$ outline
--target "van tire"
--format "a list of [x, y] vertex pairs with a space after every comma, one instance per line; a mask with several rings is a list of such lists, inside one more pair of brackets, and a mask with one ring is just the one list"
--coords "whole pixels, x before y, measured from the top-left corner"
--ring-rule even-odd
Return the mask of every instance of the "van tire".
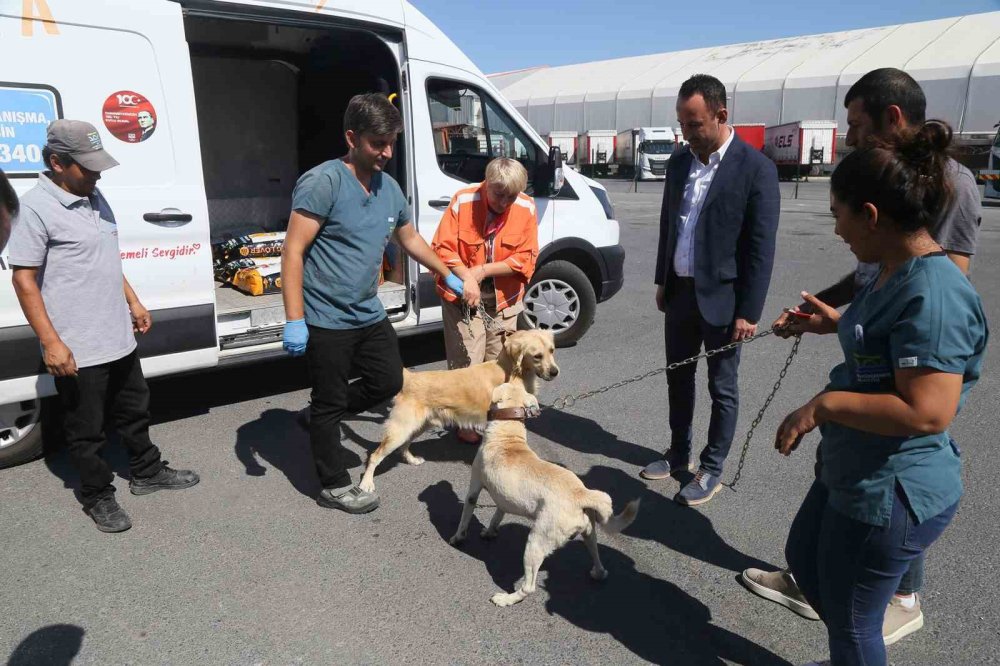
[[43, 455], [45, 444], [42, 425], [44, 407], [41, 400], [35, 400], [32, 408], [26, 406], [33, 401], [25, 401], [18, 404], [32, 415], [24, 418], [34, 418], [34, 422], [19, 425], [24, 429], [30, 428], [25, 434], [16, 441], [12, 442], [5, 446], [0, 447], [0, 469], [25, 463], [33, 460]]
[[[596, 296], [593, 286], [585, 273], [573, 263], [563, 260], [554, 260], [545, 264], [536, 271], [526, 291], [525, 310], [519, 317], [519, 328], [553, 330], [556, 347], [571, 346], [581, 339], [591, 326], [596, 314]], [[565, 318], [555, 320], [550, 316], [532, 314], [534, 310], [546, 304], [554, 306], [566, 305]]]

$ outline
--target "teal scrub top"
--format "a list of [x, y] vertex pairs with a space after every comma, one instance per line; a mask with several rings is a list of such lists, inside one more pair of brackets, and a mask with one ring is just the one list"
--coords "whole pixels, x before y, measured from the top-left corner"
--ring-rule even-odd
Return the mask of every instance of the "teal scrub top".
[[[833, 369], [827, 389], [865, 393], [886, 393], [895, 391], [894, 374], [896, 369], [927, 368], [963, 376], [959, 411], [978, 378], [988, 337], [988, 329], [980, 298], [967, 278], [943, 252], [914, 258], [906, 262], [877, 290], [875, 278], [863, 286], [839, 321], [838, 336], [846, 361]], [[829, 491], [830, 506], [853, 519], [876, 526], [889, 525], [895, 485], [899, 484], [918, 523], [932, 517], [955, 504], [962, 494], [959, 451], [947, 432], [925, 436], [891, 437], [858, 430], [834, 423], [821, 425], [820, 478]]]
[[308, 212], [324, 219], [319, 232], [304, 256], [303, 285], [305, 320], [308, 325], [329, 329], [358, 329], [380, 322], [387, 315], [378, 297], [378, 286], [384, 252], [393, 231], [410, 221], [408, 202], [397, 182], [387, 174], [378, 172], [373, 175], [368, 194], [343, 160], [335, 159], [318, 165], [300, 177], [292, 194], [292, 210]]

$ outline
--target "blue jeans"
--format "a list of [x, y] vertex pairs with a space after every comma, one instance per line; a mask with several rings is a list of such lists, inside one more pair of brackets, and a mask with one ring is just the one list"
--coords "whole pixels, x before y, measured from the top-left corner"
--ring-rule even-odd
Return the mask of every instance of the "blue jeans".
[[918, 592], [922, 589], [924, 577], [924, 571], [925, 553], [921, 553], [920, 555], [913, 559], [908, 569], [901, 579], [897, 592], [900, 595], [908, 595]]
[[911, 562], [922, 554], [941, 534], [954, 516], [958, 503], [920, 524], [916, 523], [897, 485], [890, 523], [887, 527], [876, 527], [852, 519], [828, 506], [828, 491], [820, 481], [814, 481], [792, 524], [785, 551], [789, 566], [803, 594], [827, 626], [832, 666], [882, 666], [888, 663], [882, 636], [882, 625], [886, 607]]
[[[709, 393], [712, 401], [711, 414], [707, 436], [708, 442], [700, 457], [700, 469], [719, 478], [731, 447], [737, 424], [739, 408], [738, 370], [740, 358], [740, 348], [711, 356], [707, 361]], [[668, 364], [700, 354], [703, 345], [706, 350], [719, 348], [731, 342], [732, 326], [713, 326], [703, 319], [697, 303], [694, 280], [678, 277], [668, 299], [665, 323], [665, 342]], [[692, 426], [695, 406], [697, 364], [693, 363], [667, 372], [671, 449], [689, 457], [692, 450], [693, 430]]]

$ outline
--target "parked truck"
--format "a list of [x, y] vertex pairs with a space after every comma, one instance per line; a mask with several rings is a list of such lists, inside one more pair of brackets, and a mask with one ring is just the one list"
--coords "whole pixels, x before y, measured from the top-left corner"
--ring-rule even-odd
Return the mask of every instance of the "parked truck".
[[622, 131], [617, 134], [615, 161], [620, 175], [641, 180], [661, 180], [665, 178], [667, 163], [675, 148], [674, 129], [667, 127], [641, 127]]
[[558, 147], [561, 153], [564, 157], [564, 163], [568, 165], [574, 165], [577, 163], [578, 143], [578, 134], [574, 131], [552, 131], [546, 137], [550, 147]]
[[788, 179], [800, 175], [815, 175], [824, 166], [833, 166], [836, 156], [836, 140], [837, 122], [821, 120], [819, 121], [798, 121], [765, 128], [764, 153], [778, 165], [779, 177]]
[[606, 176], [615, 170], [615, 146], [618, 133], [614, 130], [589, 130], [579, 134], [577, 143], [578, 147], [578, 153], [577, 165], [580, 172], [587, 176]]

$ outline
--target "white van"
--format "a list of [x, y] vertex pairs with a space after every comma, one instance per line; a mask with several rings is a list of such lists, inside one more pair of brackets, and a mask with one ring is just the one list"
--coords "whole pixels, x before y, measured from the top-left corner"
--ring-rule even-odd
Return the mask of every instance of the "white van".
[[[45, 2], [0, 1], [0, 164], [21, 196], [36, 183], [47, 122], [59, 117], [88, 120], [101, 130], [106, 148], [122, 165], [106, 173], [100, 185], [116, 213], [125, 274], [155, 319], [151, 332], [139, 340], [144, 371], [152, 377], [280, 356], [284, 315], [280, 294], [250, 297], [215, 281], [211, 244], [246, 232], [284, 230], [296, 177], [319, 162], [344, 154], [342, 115], [350, 96], [360, 92], [384, 91], [401, 110], [406, 124], [388, 169], [408, 195], [420, 233], [429, 241], [454, 191], [483, 179], [486, 162], [502, 153], [527, 165], [538, 210], [541, 257], [527, 297], [524, 325], [553, 329], [560, 345], [577, 341], [592, 323], [596, 303], [613, 296], [622, 286], [624, 253], [612, 207], [604, 187], [567, 168], [477, 68], [439, 29], [408, 3], [395, 0], [49, 0]], [[38, 343], [23, 317], [12, 289], [8, 259], [0, 248], [0, 467], [35, 457], [41, 449], [40, 399], [55, 392], [41, 362]], [[380, 288], [380, 297], [400, 335], [440, 328], [440, 305], [431, 277], [411, 261]]]

